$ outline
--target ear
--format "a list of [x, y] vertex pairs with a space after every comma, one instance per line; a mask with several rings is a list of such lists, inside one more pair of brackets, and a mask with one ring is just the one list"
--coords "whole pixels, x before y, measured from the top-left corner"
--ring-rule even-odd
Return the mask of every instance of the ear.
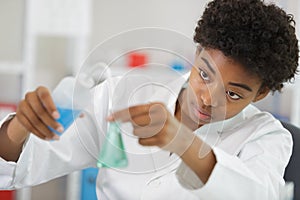
[[259, 89], [259, 91], [258, 91], [256, 96], [253, 101], [254, 102], [256, 102], [266, 97], [270, 91], [270, 89], [266, 87], [262, 87], [264, 88]]

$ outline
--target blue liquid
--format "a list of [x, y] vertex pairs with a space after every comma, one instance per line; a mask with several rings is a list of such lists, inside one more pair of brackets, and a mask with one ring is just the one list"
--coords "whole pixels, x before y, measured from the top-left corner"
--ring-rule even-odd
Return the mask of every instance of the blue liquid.
[[[74, 121], [79, 115], [81, 112], [80, 110], [76, 110], [64, 108], [57, 107], [57, 109], [60, 115], [60, 118], [56, 120], [59, 124], [60, 123], [63, 127], [65, 131]], [[48, 128], [55, 133], [60, 136], [62, 135], [62, 133], [57, 131], [54, 129], [50, 127]]]

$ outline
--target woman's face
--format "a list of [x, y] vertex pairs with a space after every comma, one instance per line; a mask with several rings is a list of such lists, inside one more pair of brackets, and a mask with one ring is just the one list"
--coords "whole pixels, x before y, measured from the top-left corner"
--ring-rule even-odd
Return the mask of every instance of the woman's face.
[[257, 76], [250, 74], [239, 64], [225, 57], [221, 51], [212, 49], [208, 49], [196, 53], [195, 63], [191, 71], [188, 87], [182, 102], [182, 114], [187, 117], [199, 126], [205, 124], [230, 118], [236, 115], [250, 103], [261, 99], [266, 96], [269, 90], [265, 89], [261, 89], [261, 81]]

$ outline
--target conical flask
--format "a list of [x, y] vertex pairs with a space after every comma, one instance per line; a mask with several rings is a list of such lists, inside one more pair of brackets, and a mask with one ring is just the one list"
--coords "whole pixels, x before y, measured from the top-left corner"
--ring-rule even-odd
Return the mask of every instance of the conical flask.
[[109, 168], [120, 168], [128, 166], [128, 162], [126, 154], [124, 150], [124, 146], [120, 129], [120, 123], [118, 122], [110, 122], [109, 125], [108, 132], [104, 141], [102, 145], [102, 148], [99, 155], [97, 165], [100, 169], [102, 167]]

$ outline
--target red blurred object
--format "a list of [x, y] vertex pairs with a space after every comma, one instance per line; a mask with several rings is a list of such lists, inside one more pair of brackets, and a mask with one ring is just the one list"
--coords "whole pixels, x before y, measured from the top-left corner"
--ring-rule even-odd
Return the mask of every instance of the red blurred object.
[[142, 53], [130, 53], [128, 56], [128, 66], [133, 67], [138, 67], [142, 66], [146, 64], [148, 59], [146, 54]]
[[8, 114], [12, 112], [15, 112], [17, 107], [15, 104], [5, 103], [1, 103], [0, 101], [0, 119], [1, 119], [7, 115]]
[[0, 199], [3, 200], [15, 200], [15, 191], [0, 191]]

